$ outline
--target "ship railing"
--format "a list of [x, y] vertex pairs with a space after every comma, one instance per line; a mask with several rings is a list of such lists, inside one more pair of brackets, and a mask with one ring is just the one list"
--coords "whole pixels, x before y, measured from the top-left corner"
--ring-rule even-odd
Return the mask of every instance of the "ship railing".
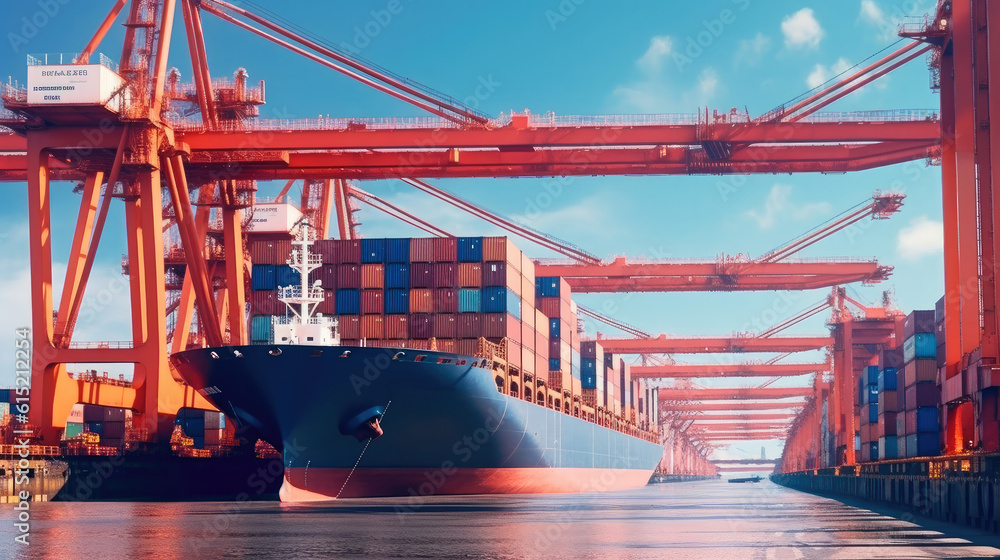
[[131, 341], [97, 341], [93, 342], [71, 342], [65, 347], [72, 349], [130, 349], [134, 347], [134, 343]]
[[[77, 64], [81, 53], [36, 53], [27, 55], [27, 66], [50, 65], [66, 65]], [[102, 53], [98, 53], [96, 62], [91, 58], [90, 63], [96, 63], [106, 67], [117, 73], [119, 72], [119, 64]]]
[[326, 298], [322, 286], [310, 286], [304, 296], [301, 286], [287, 286], [279, 288], [279, 300], [286, 300], [317, 301], [321, 301]]

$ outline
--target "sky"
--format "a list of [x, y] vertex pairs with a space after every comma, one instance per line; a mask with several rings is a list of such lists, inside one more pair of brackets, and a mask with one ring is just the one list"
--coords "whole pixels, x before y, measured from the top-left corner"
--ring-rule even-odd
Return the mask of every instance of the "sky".
[[[581, 0], [510, 0], [501, 4], [423, 3], [401, 0], [348, 3], [258, 0], [260, 6], [381, 66], [450, 95], [493, 117], [519, 110], [562, 115], [666, 113], [693, 113], [706, 107], [724, 112], [734, 107], [755, 117], [805, 92], [892, 45], [900, 18], [929, 12], [934, 0], [814, 2], [799, 0], [709, 0], [693, 3]], [[759, 256], [871, 197], [876, 190], [902, 190], [907, 197], [902, 211], [888, 220], [865, 222], [802, 251], [801, 257], [873, 257], [896, 268], [890, 280], [874, 286], [851, 286], [856, 298], [875, 305], [887, 290], [900, 310], [931, 309], [943, 291], [940, 168], [919, 161], [856, 173], [739, 176], [587, 177], [528, 179], [441, 179], [433, 184], [604, 257], [713, 258], [725, 254]], [[226, 78], [243, 66], [253, 82], [265, 80], [268, 104], [261, 109], [263, 118], [422, 116], [419, 110], [364, 86], [205, 14], [205, 37], [212, 75]], [[763, 329], [827, 297], [829, 289], [800, 292], [627, 294], [580, 294], [577, 301], [652, 333], [716, 335]], [[27, 53], [79, 52], [113, 3], [61, 0], [47, 13], [38, 2], [8, 3], [0, 28], [0, 76], [24, 83]], [[113, 209], [85, 303], [97, 320], [79, 326], [77, 340], [125, 340], [129, 338], [127, 284], [121, 273], [124, 221], [120, 208]], [[26, 195], [24, 184], [8, 184], [6, 203], [0, 206], [0, 242], [9, 249], [0, 253], [0, 326], [13, 340], [13, 329], [29, 324]], [[831, 111], [937, 109], [925, 60], [918, 59], [828, 107]], [[499, 230], [396, 181], [370, 181], [359, 186], [459, 235], [501, 235]], [[64, 269], [79, 197], [67, 183], [56, 185], [53, 198], [56, 293], [60, 293], [59, 271]], [[421, 233], [365, 207], [360, 214], [364, 237], [417, 236]], [[178, 10], [170, 62], [188, 80], [192, 74]], [[116, 25], [98, 50], [117, 60], [121, 47], [122, 27]], [[788, 330], [788, 334], [825, 334], [825, 313]], [[731, 361], [769, 355], [679, 357], [690, 362]], [[761, 380], [705, 382], [706, 386], [753, 386]], [[522, 240], [517, 244], [533, 257], [554, 256]], [[730, 448], [759, 457], [760, 442]], [[810, 379], [793, 377], [773, 386], [806, 386]], [[2, 368], [0, 387], [13, 383], [12, 368]], [[816, 351], [785, 360], [822, 361]], [[14, 362], [9, 343], [0, 350], [0, 361]], [[588, 331], [616, 334], [612, 328], [588, 324]], [[768, 457], [780, 452], [778, 442], [766, 442]], [[276, 193], [279, 185], [261, 184], [260, 194]]]

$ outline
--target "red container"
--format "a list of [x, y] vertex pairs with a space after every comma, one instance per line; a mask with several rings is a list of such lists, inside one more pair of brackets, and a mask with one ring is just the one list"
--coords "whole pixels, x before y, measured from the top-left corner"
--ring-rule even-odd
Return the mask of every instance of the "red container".
[[903, 368], [904, 378], [904, 386], [908, 387], [917, 383], [921, 383], [926, 382], [931, 383], [936, 382], [937, 376], [937, 363], [936, 359], [916, 359], [906, 364]]
[[382, 314], [384, 310], [384, 290], [372, 289], [362, 290], [360, 296], [360, 306], [362, 314]]
[[250, 243], [250, 250], [251, 260], [253, 264], [285, 264], [284, 262], [278, 263], [276, 253], [276, 247], [277, 241], [273, 240], [261, 240]]
[[482, 336], [489, 338], [502, 338], [506, 333], [506, 321], [505, 323], [506, 314], [502, 313], [480, 313], [481, 319]]
[[482, 272], [482, 278], [483, 286], [488, 287], [505, 287], [507, 278], [507, 266], [506, 262], [500, 261], [483, 262]]
[[433, 291], [429, 289], [411, 289], [409, 297], [409, 313], [431, 313], [433, 310]]
[[410, 263], [429, 263], [434, 262], [434, 238], [411, 238], [410, 243]]
[[536, 307], [542, 311], [548, 318], [559, 318], [561, 313], [561, 302], [559, 297], [538, 297], [536, 300]]
[[476, 353], [478, 340], [468, 339], [470, 340], [456, 340], [456, 353], [472, 356]]
[[562, 342], [558, 339], [550, 339], [548, 344], [549, 352], [549, 356], [552, 358], [562, 358], [561, 352], [562, 346]]
[[457, 238], [452, 237], [446, 238], [433, 238], [434, 261], [439, 263], [444, 262], [457, 262]]
[[438, 263], [434, 265], [434, 286], [438, 288], [453, 288], [457, 287], [457, 263]]
[[336, 246], [337, 240], [327, 239], [321, 239], [315, 241], [312, 247], [312, 252], [321, 256], [323, 264], [336, 264]]
[[410, 288], [434, 288], [434, 265], [429, 263], [412, 263], [410, 266]]
[[384, 333], [386, 339], [400, 340], [409, 338], [408, 315], [386, 315], [384, 322]]
[[269, 290], [267, 291], [250, 291], [251, 314], [256, 315], [284, 315], [286, 306], [277, 299], [277, 292]]
[[483, 267], [482, 263], [459, 263], [457, 270], [457, 280], [459, 288], [481, 288], [483, 285]]
[[458, 309], [457, 290], [450, 288], [439, 288], [434, 290], [434, 294], [432, 308], [434, 313], [457, 313]]
[[356, 315], [338, 315], [338, 329], [342, 340], [342, 344], [346, 344], [343, 339], [351, 339], [356, 340], [361, 338], [360, 321], [360, 316]]
[[891, 412], [887, 412], [879, 415], [878, 425], [879, 437], [899, 435], [903, 434], [897, 434], [897, 413]]
[[358, 289], [361, 285], [361, 265], [357, 264], [342, 264], [337, 266], [337, 285], [338, 289], [347, 289], [351, 288]]
[[338, 264], [357, 264], [361, 262], [361, 246], [359, 240], [337, 240], [334, 250], [336, 259]]
[[941, 388], [935, 383], [917, 383], [905, 388], [905, 398], [906, 410], [915, 410], [920, 407], [933, 406], [939, 406], [941, 399]]
[[326, 315], [332, 315], [336, 312], [335, 308], [336, 292], [332, 290], [324, 290], [324, 299], [317, 307], [317, 312]]
[[283, 240], [275, 241], [275, 258], [277, 262], [273, 264], [286, 264], [292, 250], [291, 239], [287, 240]]
[[311, 275], [312, 280], [320, 279], [322, 287], [326, 290], [337, 290], [337, 265], [333, 264], [324, 264], [323, 266], [313, 272]]
[[455, 353], [457, 348], [456, 340], [444, 339], [436, 340], [437, 347], [437, 351], [452, 353]]
[[384, 288], [384, 281], [385, 273], [383, 264], [360, 264], [361, 282], [361, 289], [380, 289]]
[[384, 319], [382, 315], [367, 315], [361, 317], [361, 337], [365, 339], [381, 339], [385, 338], [384, 333]]
[[435, 338], [445, 338], [452, 339], [457, 337], [457, 327], [458, 321], [455, 314], [436, 314], [434, 318], [432, 331]]
[[476, 313], [463, 313], [458, 315], [458, 330], [457, 337], [465, 339], [478, 339], [482, 334], [482, 314]]
[[429, 314], [420, 313], [410, 315], [408, 320], [409, 338], [425, 340], [433, 336], [433, 332], [434, 316]]

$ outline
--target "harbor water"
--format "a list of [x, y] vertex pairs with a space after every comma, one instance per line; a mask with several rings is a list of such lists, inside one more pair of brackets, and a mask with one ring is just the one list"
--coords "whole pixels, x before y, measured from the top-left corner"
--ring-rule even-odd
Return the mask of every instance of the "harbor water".
[[706, 481], [650, 485], [635, 491], [598, 494], [551, 495], [453, 496], [346, 500], [298, 505], [273, 502], [106, 503], [31, 503], [29, 546], [14, 543], [14, 505], [5, 503], [1, 513], [3, 542], [0, 556], [14, 558], [142, 558], [147, 559], [202, 558], [539, 558], [610, 559], [667, 558], [740, 560], [922, 558], [987, 558], [1000, 556], [996, 537], [953, 525], [919, 525], [904, 515], [891, 516], [782, 487], [766, 481], [756, 484], [727, 484], [724, 479]]

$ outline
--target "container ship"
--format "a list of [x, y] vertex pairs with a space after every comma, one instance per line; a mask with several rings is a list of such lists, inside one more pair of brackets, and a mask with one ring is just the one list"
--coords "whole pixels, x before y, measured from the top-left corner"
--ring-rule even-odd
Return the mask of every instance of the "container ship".
[[302, 225], [294, 239], [252, 243], [251, 345], [190, 349], [170, 356], [178, 374], [239, 426], [252, 428], [283, 454], [284, 476], [279, 496], [286, 502], [355, 497], [506, 493], [545, 493], [619, 490], [646, 485], [663, 454], [654, 419], [656, 391], [630, 378], [628, 364], [602, 352], [597, 341], [579, 342], [569, 287], [559, 278], [534, 278], [533, 265], [507, 238], [313, 240], [309, 225]]

